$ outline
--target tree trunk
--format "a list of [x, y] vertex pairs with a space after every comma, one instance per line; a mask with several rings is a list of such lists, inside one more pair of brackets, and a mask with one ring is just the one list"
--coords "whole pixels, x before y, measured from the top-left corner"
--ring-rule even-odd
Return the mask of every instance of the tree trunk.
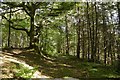
[[78, 30], [77, 37], [78, 37], [77, 42], [77, 58], [80, 58], [80, 26], [78, 26]]
[[88, 57], [87, 55], [89, 61], [90, 57], [90, 24], [89, 13], [88, 14], [89, 8], [89, 3], [87, 1], [87, 29], [88, 41], [88, 48], [87, 53]]
[[117, 40], [118, 49], [117, 47], [118, 52], [118, 54], [117, 52], [119, 59], [120, 57], [120, 39], [119, 41], [120, 35], [120, 2], [117, 2], [118, 15], [119, 20], [118, 25], [118, 29], [117, 27], [118, 31], [118, 42]]
[[[99, 55], [99, 53], [97, 51], [99, 45], [98, 44], [98, 15], [97, 8], [98, 10], [97, 5], [95, 1], [95, 8], [96, 20], [95, 19], [96, 23], [95, 36], [95, 52], [98, 57]], [[99, 61], [99, 60], [98, 59], [98, 61]]]
[[103, 27], [103, 39], [104, 43], [103, 41], [103, 46], [104, 50], [103, 48], [104, 52], [104, 64], [106, 65], [107, 52], [107, 48], [106, 44], [107, 46], [106, 35], [106, 31], [107, 31], [105, 18], [104, 6], [102, 2], [102, 15]]
[[[10, 40], [11, 28], [11, 23], [9, 21], [9, 25], [8, 34], [8, 47], [10, 47]], [[9, 20], [11, 20], [11, 7], [10, 10]]]
[[91, 34], [92, 32], [91, 37], [91, 59], [93, 63], [95, 60], [95, 46], [94, 48], [95, 44], [95, 43], [94, 39], [95, 41], [94, 36], [94, 27], [95, 29], [94, 22], [94, 4], [92, 4], [92, 28], [91, 26], [92, 29]]
[[[80, 19], [79, 17], [78, 22], [77, 25], [78, 23], [77, 28], [77, 39], [78, 37], [77, 42], [77, 58], [80, 58], [80, 34], [81, 36], [80, 31]], [[79, 12], [79, 7], [78, 10]], [[77, 15], [79, 16], [79, 14]]]
[[34, 16], [31, 16], [30, 19], [30, 26], [31, 24], [30, 31], [30, 48], [33, 48], [33, 44], [34, 36]]
[[15, 30], [14, 37], [15, 42], [12, 43], [14, 43], [14, 47], [17, 48], [19, 44], [19, 39], [21, 38], [18, 38], [18, 36], [16, 32]]
[[[82, 58], [85, 59], [85, 35], [84, 26], [82, 29]], [[83, 27], [84, 25], [84, 20], [83, 22]]]
[[67, 18], [67, 14], [65, 17], [66, 29], [66, 55], [69, 55], [69, 34], [68, 25]]
[[[117, 66], [118, 64], [117, 68], [117, 72], [120, 73], [120, 42], [119, 37], [120, 39], [120, 33], [118, 33], [117, 48], [117, 54], [118, 62]], [[117, 2], [118, 15], [119, 20], [118, 23], [118, 32], [120, 32], [120, 2]]]

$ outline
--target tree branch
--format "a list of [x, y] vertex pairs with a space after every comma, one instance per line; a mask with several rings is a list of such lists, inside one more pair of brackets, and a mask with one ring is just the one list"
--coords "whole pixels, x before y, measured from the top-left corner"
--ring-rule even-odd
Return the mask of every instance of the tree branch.
[[37, 9], [41, 3], [40, 2], [36, 2], [35, 5], [35, 9]]
[[20, 10], [21, 10], [23, 9], [18, 9], [16, 10], [15, 10], [11, 12], [4, 12], [0, 14], [0, 15], [4, 15], [8, 13], [12, 13], [16, 12]]
[[29, 12], [27, 11], [25, 7], [23, 7], [23, 10], [30, 16], [31, 16]]
[[30, 16], [30, 14], [26, 9], [28, 6], [25, 5], [25, 2], [19, 3], [21, 4], [17, 4], [14, 2], [2, 2], [2, 3], [7, 5], [11, 7], [22, 7], [25, 12]]
[[16, 4], [16, 2], [2, 2], [2, 4], [4, 4], [8, 5], [12, 7], [22, 7], [24, 5], [20, 3], [21, 4]]
[[[12, 29], [25, 31], [26, 32], [29, 37], [30, 35], [30, 33], [27, 29], [23, 28], [18, 28], [11, 26]], [[13, 22], [9, 20], [4, 16], [1, 17], [7, 20], [7, 21], [13, 24]], [[15, 25], [18, 26], [20, 25]]]

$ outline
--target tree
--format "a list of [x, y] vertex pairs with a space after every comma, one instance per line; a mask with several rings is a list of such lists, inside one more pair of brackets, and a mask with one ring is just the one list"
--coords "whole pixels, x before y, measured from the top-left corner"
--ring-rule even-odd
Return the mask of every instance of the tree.
[[89, 3], [87, 1], [87, 14], [86, 12], [87, 16], [87, 30], [88, 40], [87, 44], [88, 42], [87, 46], [88, 44], [88, 51], [87, 49], [88, 53], [87, 51], [88, 56], [87, 56], [89, 61], [90, 57], [90, 24], [89, 13], [88, 14], [89, 8]]
[[69, 33], [68, 26], [67, 22], [68, 24], [67, 19], [67, 15], [65, 15], [65, 19], [66, 27], [65, 32], [66, 30], [66, 55], [69, 55]]
[[[8, 31], [9, 29], [8, 38], [8, 47], [10, 47], [10, 40], [11, 28], [11, 23], [9, 21], [9, 27]], [[9, 20], [11, 20], [11, 7], [10, 10]]]
[[77, 54], [77, 58], [80, 58], [80, 16], [79, 11], [80, 13], [79, 9], [80, 10], [78, 6], [77, 9], [77, 13], [78, 11], [77, 16], [78, 20], [77, 25], [77, 52], [76, 50]]
[[[15, 47], [27, 47], [35, 49], [35, 53], [39, 53], [39, 55], [43, 55], [47, 54], [54, 55], [64, 54], [69, 55], [73, 55], [77, 57], [78, 58], [83, 58], [83, 60], [86, 60], [94, 62], [98, 61], [100, 62], [104, 62], [107, 66], [108, 60], [109, 62], [108, 57], [113, 64], [116, 59], [117, 59], [116, 54], [119, 58], [119, 23], [120, 25], [119, 18], [119, 4], [113, 3], [105, 3], [89, 2], [85, 3], [79, 2], [80, 3], [74, 2], [76, 3], [70, 2], [60, 2], [62, 3], [56, 2], [18, 2], [20, 3], [12, 2], [2, 2], [2, 6], [1, 7], [2, 11], [1, 15], [3, 19], [2, 21], [2, 25], [4, 25], [3, 30], [3, 45], [4, 47], [9, 45]], [[118, 16], [116, 16], [116, 12], [118, 12]]]
[[117, 68], [117, 72], [120, 73], [119, 68], [120, 70], [120, 2], [117, 2], [118, 15], [118, 25], [117, 30], [118, 28], [118, 34], [117, 47], [117, 53], [118, 57], [117, 55], [118, 61]]

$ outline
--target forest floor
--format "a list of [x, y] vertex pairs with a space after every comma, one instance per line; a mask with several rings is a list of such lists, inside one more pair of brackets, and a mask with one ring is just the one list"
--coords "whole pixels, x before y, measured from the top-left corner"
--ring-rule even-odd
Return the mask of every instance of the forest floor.
[[18, 76], [20, 76], [26, 78], [72, 78], [76, 79], [81, 78], [120, 78], [120, 74], [117, 74], [114, 69], [114, 67], [109, 66], [105, 66], [101, 64], [98, 64], [89, 62], [85, 62], [76, 58], [75, 56], [69, 56], [49, 57], [45, 58], [47, 59], [40, 58], [40, 56], [39, 55], [34, 53], [33, 50], [19, 49], [11, 49], [9, 50], [3, 50], [1, 55], [0, 53], [0, 57], [1, 61], [0, 64], [2, 68], [2, 75], [1, 73], [0, 77], [5, 78], [12, 78]]

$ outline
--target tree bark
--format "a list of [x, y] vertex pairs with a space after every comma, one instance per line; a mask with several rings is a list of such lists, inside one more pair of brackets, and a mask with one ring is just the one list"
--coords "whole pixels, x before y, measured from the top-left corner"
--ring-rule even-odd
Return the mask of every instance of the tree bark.
[[[9, 21], [9, 25], [8, 34], [8, 47], [10, 47], [10, 40], [11, 28], [11, 23]], [[10, 10], [9, 20], [11, 20], [11, 7]]]
[[102, 2], [102, 15], [103, 27], [103, 42], [104, 40], [103, 44], [104, 56], [104, 64], [106, 65], [107, 52], [107, 48], [106, 44], [107, 46], [106, 35], [106, 31], [107, 31], [105, 18], [104, 5]]
[[91, 38], [91, 59], [93, 63], [95, 60], [95, 54], [96, 56], [95, 49], [95, 41], [94, 36], [95, 32], [94, 29], [95, 31], [94, 20], [94, 4], [92, 4], [92, 27], [91, 27], [92, 29], [91, 33], [92, 31]]
[[118, 64], [117, 68], [117, 72], [120, 73], [120, 39], [119, 41], [120, 35], [120, 2], [117, 2], [118, 15], [119, 20], [118, 23], [118, 29], [117, 27], [118, 31], [118, 35], [117, 46], [117, 53], [118, 63], [117, 66]]
[[66, 30], [66, 55], [69, 55], [69, 34], [68, 25], [67, 18], [67, 14], [65, 17], [66, 28], [65, 32]]
[[87, 29], [88, 41], [88, 45], [87, 50], [88, 48], [87, 53], [87, 57], [89, 61], [90, 58], [90, 20], [88, 10], [89, 12], [89, 3], [87, 1]]
[[30, 31], [30, 48], [34, 48], [33, 47], [34, 42], [33, 44], [34, 36], [34, 16], [31, 16], [30, 19], [30, 26], [31, 24]]
[[[95, 1], [95, 8], [96, 20], [95, 19], [96, 23], [95, 36], [95, 52], [98, 57], [99, 55], [99, 53], [97, 52], [99, 44], [98, 46], [98, 14], [97, 9], [98, 11], [97, 4]], [[99, 60], [98, 59], [98, 61], [99, 61]]]
[[80, 58], [80, 23], [79, 10], [79, 6], [77, 9], [78, 13], [78, 17], [77, 30], [77, 39], [78, 37], [77, 42], [77, 58]]
[[[82, 58], [85, 59], [85, 32], [83, 27], [82, 26]], [[83, 25], [84, 26], [84, 22], [83, 20]]]

